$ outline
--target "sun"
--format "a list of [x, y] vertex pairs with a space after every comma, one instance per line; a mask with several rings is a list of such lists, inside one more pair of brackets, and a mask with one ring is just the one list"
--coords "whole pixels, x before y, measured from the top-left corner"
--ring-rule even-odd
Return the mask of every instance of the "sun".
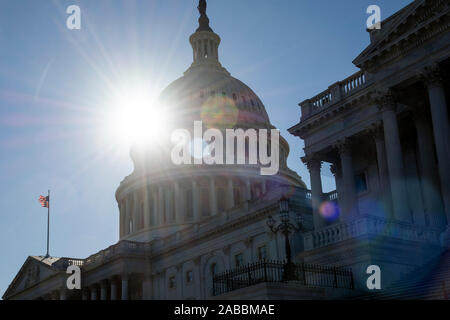
[[151, 91], [140, 88], [138, 89], [132, 89], [122, 90], [115, 94], [108, 107], [109, 109], [108, 131], [112, 134], [116, 142], [129, 146], [140, 145], [148, 145], [164, 133], [168, 119], [167, 114], [159, 103], [154, 94]]

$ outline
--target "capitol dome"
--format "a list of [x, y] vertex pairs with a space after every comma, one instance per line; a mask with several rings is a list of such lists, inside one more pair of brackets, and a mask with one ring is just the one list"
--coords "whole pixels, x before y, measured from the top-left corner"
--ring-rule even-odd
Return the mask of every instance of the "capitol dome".
[[[222, 214], [228, 215], [232, 212], [247, 212], [250, 205], [274, 205], [279, 201], [281, 187], [301, 188], [306, 190], [306, 186], [298, 175], [287, 167], [287, 158], [289, 154], [289, 144], [280, 136], [276, 144], [278, 155], [279, 171], [270, 177], [261, 175], [262, 164], [217, 164], [209, 165], [202, 163], [175, 165], [171, 159], [171, 144], [169, 135], [162, 134], [158, 137], [159, 143], [152, 143], [150, 148], [134, 147], [131, 151], [131, 157], [134, 163], [134, 171], [122, 181], [116, 192], [120, 213], [120, 238], [136, 241], [145, 241], [165, 236], [202, 223]], [[182, 77], [176, 80], [163, 90], [158, 101], [158, 106], [165, 109], [164, 113], [170, 115], [170, 121], [164, 124], [168, 133], [182, 128], [192, 132], [194, 121], [201, 121], [204, 129], [217, 129], [223, 133], [228, 129], [266, 129], [269, 134], [276, 129], [271, 123], [264, 105], [259, 97], [243, 82], [233, 77], [219, 62], [219, 50], [220, 38], [210, 27], [206, 12], [201, 12], [198, 30], [189, 38], [193, 51], [193, 63], [184, 73]], [[272, 140], [268, 139], [267, 152], [272, 149], [270, 144]], [[250, 157], [246, 150], [246, 161]], [[260, 140], [258, 135], [258, 149]]]
[[232, 125], [248, 127], [250, 126], [265, 127], [272, 128], [270, 121], [264, 106], [259, 97], [245, 84], [241, 81], [233, 77], [224, 69], [215, 68], [205, 60], [206, 66], [199, 65], [192, 67], [186, 72], [184, 76], [178, 79], [171, 84], [162, 92], [160, 100], [164, 106], [171, 109], [171, 112], [184, 117], [198, 119], [205, 121], [212, 121], [215, 119], [209, 119], [212, 113], [222, 115], [213, 125], [217, 126], [224, 125], [223, 120], [233, 121]]

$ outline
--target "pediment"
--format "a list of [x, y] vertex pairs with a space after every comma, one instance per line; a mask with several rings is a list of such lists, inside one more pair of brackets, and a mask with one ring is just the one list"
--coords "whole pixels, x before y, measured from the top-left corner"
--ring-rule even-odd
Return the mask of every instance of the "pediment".
[[381, 30], [372, 31], [374, 34], [372, 42], [353, 62], [357, 67], [362, 68], [368, 61], [381, 56], [392, 49], [398, 51], [407, 39], [417, 34], [419, 30], [423, 29], [431, 23], [446, 14], [449, 10], [449, 6], [445, 0], [416, 0], [393, 15], [385, 20], [381, 24]]
[[58, 273], [58, 270], [53, 269], [50, 265], [42, 261], [39, 261], [39, 257], [28, 257], [27, 259], [4, 294], [3, 299], [7, 298], [15, 294], [25, 290], [37, 284], [43, 280], [48, 278], [53, 275]]

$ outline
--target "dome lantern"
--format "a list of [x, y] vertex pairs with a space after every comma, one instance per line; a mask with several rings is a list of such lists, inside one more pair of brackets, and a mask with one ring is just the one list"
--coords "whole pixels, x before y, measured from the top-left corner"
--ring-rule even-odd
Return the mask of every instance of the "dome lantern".
[[193, 49], [193, 63], [191, 67], [188, 71], [192, 71], [198, 66], [206, 66], [220, 69], [224, 72], [228, 73], [220, 64], [218, 51], [221, 40], [219, 36], [215, 33], [213, 31], [209, 25], [209, 19], [206, 13], [207, 4], [205, 0], [200, 0], [198, 8], [200, 15], [199, 22], [199, 26], [194, 34], [191, 35], [190, 42]]

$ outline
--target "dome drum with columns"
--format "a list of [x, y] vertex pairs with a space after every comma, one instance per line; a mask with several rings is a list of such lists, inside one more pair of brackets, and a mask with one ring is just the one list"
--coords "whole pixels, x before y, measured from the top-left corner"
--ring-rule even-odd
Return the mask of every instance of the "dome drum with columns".
[[[248, 202], [267, 201], [278, 201], [280, 186], [285, 185], [307, 189], [300, 177], [286, 166], [289, 147], [285, 139], [281, 137], [279, 141], [280, 169], [276, 176], [260, 176], [260, 165], [174, 165], [170, 158], [171, 134], [165, 134], [158, 145], [147, 149], [133, 147], [131, 153], [135, 168], [132, 174], [124, 179], [116, 193], [120, 211], [120, 238], [142, 241], [146, 241], [175, 232], [187, 226], [198, 223], [222, 213], [245, 208]], [[194, 121], [202, 121], [204, 130], [214, 128], [221, 130], [225, 138], [225, 129], [267, 129], [269, 134], [274, 127], [270, 121], [262, 101], [247, 85], [235, 78], [220, 64], [218, 50], [221, 39], [210, 27], [206, 13], [201, 11], [200, 26], [190, 39], [193, 50], [193, 63], [183, 76], [168, 86], [162, 93], [159, 100], [160, 104], [173, 119], [167, 126], [167, 133], [179, 128], [187, 129], [192, 135]]]

